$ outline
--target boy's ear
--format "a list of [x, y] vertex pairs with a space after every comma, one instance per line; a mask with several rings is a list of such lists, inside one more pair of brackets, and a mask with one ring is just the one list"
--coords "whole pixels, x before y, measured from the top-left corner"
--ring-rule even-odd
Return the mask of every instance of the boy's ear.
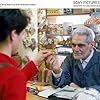
[[13, 30], [10, 35], [10, 39], [11, 41], [15, 40], [17, 33], [16, 35], [16, 30]]

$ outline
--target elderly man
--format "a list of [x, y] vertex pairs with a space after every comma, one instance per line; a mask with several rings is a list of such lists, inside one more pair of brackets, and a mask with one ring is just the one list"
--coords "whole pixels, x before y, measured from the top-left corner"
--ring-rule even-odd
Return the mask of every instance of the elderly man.
[[79, 87], [82, 88], [87, 87], [91, 87], [100, 91], [100, 51], [95, 49], [94, 46], [94, 40], [95, 36], [93, 31], [87, 27], [85, 26], [79, 26], [81, 27], [77, 27], [73, 32], [72, 37], [72, 48], [73, 52], [72, 54], [68, 54], [65, 59], [60, 68], [59, 62], [56, 56], [54, 55], [50, 56], [46, 61], [48, 70], [49, 69], [52, 70], [52, 74], [53, 84], [58, 87], [65, 87], [63, 86], [68, 85], [79, 88]]

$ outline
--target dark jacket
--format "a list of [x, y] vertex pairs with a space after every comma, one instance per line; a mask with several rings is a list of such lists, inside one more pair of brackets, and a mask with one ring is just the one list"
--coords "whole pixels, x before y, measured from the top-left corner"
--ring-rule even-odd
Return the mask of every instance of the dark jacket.
[[92, 58], [90, 60], [85, 69], [83, 69], [79, 66], [80, 62], [80, 61], [74, 59], [73, 54], [70, 54], [67, 56], [62, 64], [62, 66], [61, 66], [63, 70], [61, 77], [58, 83], [56, 85], [55, 83], [55, 79], [53, 76], [53, 84], [59, 87], [64, 87], [62, 86], [68, 85], [72, 82], [73, 82], [82, 88], [85, 87], [92, 87], [96, 89], [100, 92], [100, 51], [95, 49], [94, 48], [94, 53]]

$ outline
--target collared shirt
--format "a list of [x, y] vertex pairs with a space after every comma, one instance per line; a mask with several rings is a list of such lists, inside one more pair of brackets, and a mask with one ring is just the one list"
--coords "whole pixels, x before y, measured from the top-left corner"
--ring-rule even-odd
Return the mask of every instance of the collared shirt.
[[94, 51], [93, 48], [90, 54], [87, 59], [84, 60], [80, 59], [80, 60], [82, 64], [83, 69], [84, 69], [92, 57], [93, 55]]
[[[93, 48], [88, 58], [84, 60], [80, 59], [80, 60], [82, 63], [82, 65], [83, 69], [84, 69], [92, 57], [94, 52]], [[62, 73], [62, 68], [61, 71], [59, 74], [55, 74], [52, 70], [52, 73], [55, 78], [58, 78], [58, 81]]]

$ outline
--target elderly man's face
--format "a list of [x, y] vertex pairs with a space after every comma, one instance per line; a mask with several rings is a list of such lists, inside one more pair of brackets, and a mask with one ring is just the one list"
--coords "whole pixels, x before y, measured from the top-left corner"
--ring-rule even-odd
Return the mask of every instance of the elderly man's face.
[[72, 38], [72, 47], [74, 58], [79, 60], [80, 59], [86, 59], [89, 55], [91, 51], [92, 47], [92, 43], [88, 44], [86, 40], [88, 38], [86, 36], [80, 35], [73, 35]]

